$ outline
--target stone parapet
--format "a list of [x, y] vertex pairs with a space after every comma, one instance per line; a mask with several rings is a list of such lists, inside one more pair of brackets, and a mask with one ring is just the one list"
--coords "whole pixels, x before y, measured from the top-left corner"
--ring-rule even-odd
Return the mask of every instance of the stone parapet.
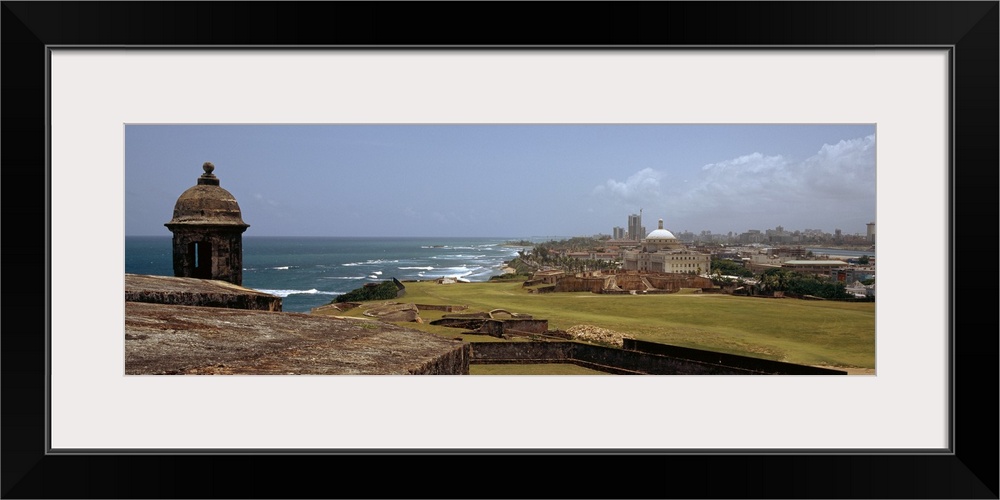
[[278, 375], [287, 374], [350, 375], [469, 374], [469, 348], [466, 343], [378, 321], [345, 319], [306, 314], [125, 302], [125, 374], [131, 375], [193, 374]]
[[625, 339], [625, 350], [575, 342], [472, 342], [471, 363], [476, 364], [509, 364], [570, 363], [611, 374], [686, 375], [847, 375], [844, 371], [805, 366], [747, 357]]
[[175, 305], [182, 305], [270, 311], [282, 311], [282, 299], [276, 296], [230, 283], [225, 281], [183, 277], [175, 277], [129, 274], [125, 274], [125, 302], [139, 302]]

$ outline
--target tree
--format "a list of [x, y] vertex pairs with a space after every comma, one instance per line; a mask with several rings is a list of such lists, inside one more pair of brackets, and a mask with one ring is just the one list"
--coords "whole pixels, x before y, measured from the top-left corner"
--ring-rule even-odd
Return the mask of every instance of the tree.
[[710, 265], [710, 269], [724, 275], [731, 275], [741, 277], [753, 277], [754, 273], [745, 267], [740, 263], [727, 259], [716, 259], [712, 258]]
[[784, 291], [788, 290], [790, 280], [789, 271], [778, 269], [770, 269], [760, 274], [759, 281], [760, 286], [763, 291]]
[[819, 277], [808, 274], [802, 274], [780, 269], [769, 269], [759, 276], [759, 285], [762, 291], [784, 291], [797, 295], [809, 295], [831, 299], [851, 298], [851, 294], [846, 293], [846, 284], [824, 277]]

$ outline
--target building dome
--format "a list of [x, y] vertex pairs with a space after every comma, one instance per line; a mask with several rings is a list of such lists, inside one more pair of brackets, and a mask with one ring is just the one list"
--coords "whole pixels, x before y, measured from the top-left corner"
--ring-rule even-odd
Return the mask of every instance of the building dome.
[[188, 225], [224, 225], [250, 227], [242, 219], [240, 207], [232, 194], [219, 186], [219, 180], [212, 172], [214, 165], [206, 162], [203, 166], [205, 173], [198, 178], [197, 184], [183, 192], [177, 200], [174, 207], [172, 220], [167, 223], [168, 227], [175, 224]]
[[654, 242], [670, 240], [671, 241], [676, 241], [676, 238], [670, 231], [663, 228], [663, 220], [659, 218], [658, 225], [658, 229], [655, 230], [649, 233], [645, 239], [649, 242]]

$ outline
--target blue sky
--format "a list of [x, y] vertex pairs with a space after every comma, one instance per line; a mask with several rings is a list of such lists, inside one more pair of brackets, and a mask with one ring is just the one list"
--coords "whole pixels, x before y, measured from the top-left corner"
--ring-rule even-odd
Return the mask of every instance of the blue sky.
[[642, 210], [644, 226], [653, 231], [660, 217], [669, 231], [726, 233], [769, 228], [841, 230], [846, 234], [865, 234], [865, 224], [875, 220], [875, 125], [581, 125], [533, 124], [529, 125], [125, 125], [125, 231], [127, 235], [170, 235], [163, 224], [170, 219], [176, 198], [195, 183], [205, 161], [213, 162], [222, 186], [236, 196], [249, 229], [244, 236], [473, 236], [526, 237], [610, 234], [614, 226], [626, 227], [628, 215]]

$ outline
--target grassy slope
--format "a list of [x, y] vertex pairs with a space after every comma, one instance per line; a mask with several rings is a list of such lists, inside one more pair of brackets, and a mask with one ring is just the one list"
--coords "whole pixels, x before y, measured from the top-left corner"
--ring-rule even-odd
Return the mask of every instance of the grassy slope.
[[[619, 331], [637, 339], [803, 364], [871, 368], [875, 367], [875, 303], [856, 303], [739, 297], [725, 295], [680, 293], [663, 295], [603, 295], [588, 293], [530, 294], [521, 289], [521, 283], [463, 283], [440, 285], [433, 282], [406, 283], [406, 294], [398, 300], [420, 304], [467, 305], [470, 311], [487, 311], [499, 308], [548, 320], [550, 329], [564, 330], [574, 325], [587, 324]], [[408, 323], [412, 327], [454, 338], [459, 330]], [[444, 313], [422, 310], [421, 316], [426, 322], [438, 318]], [[467, 336], [466, 341], [486, 341], [495, 339], [485, 336]]]

